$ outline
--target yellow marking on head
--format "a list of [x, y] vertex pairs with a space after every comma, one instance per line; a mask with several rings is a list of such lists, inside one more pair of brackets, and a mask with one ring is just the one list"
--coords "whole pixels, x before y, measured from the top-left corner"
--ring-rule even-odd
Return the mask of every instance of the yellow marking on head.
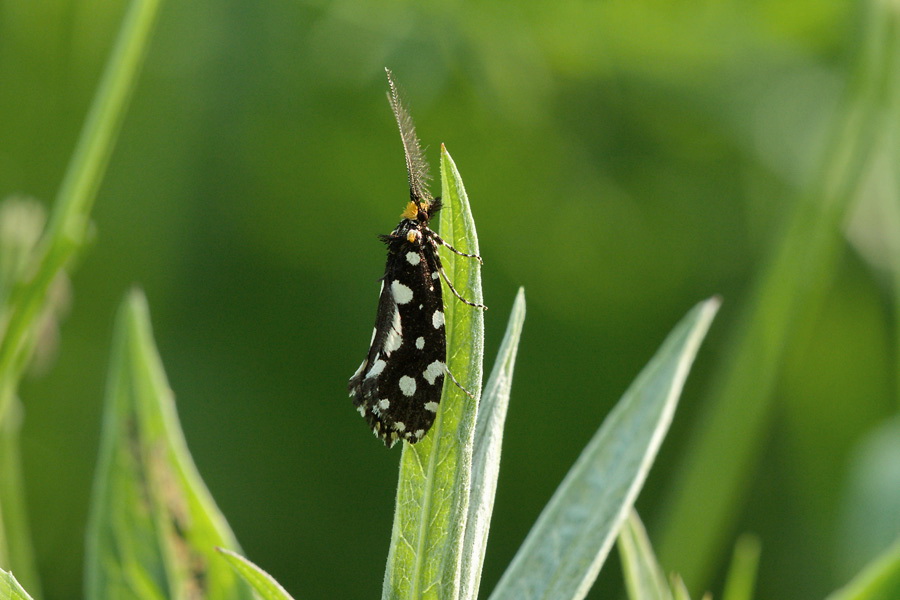
[[418, 205], [414, 202], [410, 201], [401, 215], [401, 218], [408, 219], [412, 220], [417, 218], [418, 212]]
[[419, 236], [419, 234], [417, 230], [413, 229], [408, 232], [407, 237], [408, 242], [413, 243], [417, 241]]

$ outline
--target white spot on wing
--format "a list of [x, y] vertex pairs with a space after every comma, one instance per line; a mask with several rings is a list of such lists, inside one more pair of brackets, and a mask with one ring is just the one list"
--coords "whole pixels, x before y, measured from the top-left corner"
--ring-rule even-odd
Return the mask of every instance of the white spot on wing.
[[424, 337], [418, 337], [415, 342], [416, 348], [420, 350], [422, 350], [424, 347], [425, 342]]
[[367, 360], [363, 360], [362, 362], [356, 371], [351, 378], [352, 379], [360, 375], [366, 367], [367, 365]]
[[416, 252], [411, 251], [407, 253], [406, 258], [409, 263], [414, 266], [418, 265], [420, 263], [421, 259], [420, 255]]
[[401, 320], [399, 310], [395, 306], [391, 327], [385, 340], [384, 349], [385, 353], [389, 355], [401, 346], [402, 342], [402, 333]]
[[390, 401], [387, 399], [381, 399], [378, 403], [379, 408], [382, 410], [388, 410], [390, 406]]
[[377, 377], [384, 369], [387, 363], [383, 360], [379, 359], [374, 362], [369, 370], [366, 375], [366, 379]]
[[424, 431], [423, 429], [418, 429], [420, 430], [416, 430], [414, 435], [415, 435], [416, 438], [421, 438], [423, 437], [425, 432]]
[[423, 373], [423, 376], [430, 385], [434, 385], [436, 378], [443, 374], [445, 366], [443, 362], [435, 360], [429, 365]]
[[436, 413], [438, 409], [438, 403], [436, 402], [427, 402], [424, 406], [425, 410]]
[[439, 277], [440, 276], [438, 271], [434, 271], [431, 276], [433, 280], [434, 279], [438, 279]]
[[365, 407], [362, 405], [360, 405], [357, 409], [360, 415], [364, 417], [365, 415]]
[[394, 427], [397, 431], [401, 432], [405, 431], [406, 427], [405, 423], [401, 422], [394, 422]]
[[444, 315], [442, 311], [436, 310], [433, 315], [432, 319], [432, 323], [435, 329], [438, 329], [444, 325], [445, 321]]
[[391, 289], [394, 299], [397, 304], [405, 304], [412, 300], [413, 296], [412, 289], [397, 280], [391, 281]]
[[408, 376], [402, 376], [399, 381], [399, 387], [403, 394], [410, 397], [414, 395], [416, 390], [416, 384], [415, 379]]

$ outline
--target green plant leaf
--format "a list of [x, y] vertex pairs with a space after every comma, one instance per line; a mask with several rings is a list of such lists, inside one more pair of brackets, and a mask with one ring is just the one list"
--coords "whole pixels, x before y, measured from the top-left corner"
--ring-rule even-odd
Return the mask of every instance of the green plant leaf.
[[0, 570], [0, 600], [32, 600], [32, 598], [21, 586], [12, 573]]
[[645, 528], [636, 511], [632, 509], [620, 530], [617, 543], [621, 557], [624, 577], [629, 598], [633, 600], [672, 600], [673, 597], [663, 571], [654, 553]]
[[[446, 376], [439, 412], [429, 433], [415, 445], [403, 444], [393, 529], [383, 589], [384, 599], [455, 598], [460, 588], [462, 546], [468, 512], [473, 440], [478, 402], [464, 393]], [[483, 311], [459, 302], [445, 286], [443, 294], [448, 347], [447, 367], [460, 383], [478, 399], [481, 389], [483, 354]], [[441, 212], [439, 233], [442, 238], [462, 252], [478, 253], [478, 243], [470, 208], [462, 181], [450, 156], [442, 145], [441, 160], [443, 208]], [[480, 267], [477, 261], [442, 251], [442, 259], [445, 272], [461, 295], [471, 301], [482, 303]]]
[[900, 539], [874, 561], [846, 586], [828, 596], [827, 600], [895, 600], [900, 597]]
[[39, 577], [33, 558], [30, 530], [27, 514], [20, 454], [20, 441], [19, 436], [23, 418], [23, 406], [17, 397], [8, 405], [5, 418], [0, 421], [0, 560], [2, 565], [17, 573], [26, 586], [40, 598], [41, 590]]
[[[29, 270], [31, 276], [14, 289], [11, 300], [11, 310], [0, 345], [0, 385], [11, 386], [23, 353], [27, 348], [27, 340], [46, 303], [48, 291], [60, 272], [68, 265], [86, 240], [89, 229], [91, 210], [141, 67], [155, 22], [160, 0], [133, 0], [122, 23], [116, 42], [110, 54], [100, 83], [56, 197], [49, 221]], [[10, 394], [1, 394], [0, 419], [5, 413]]]
[[127, 296], [117, 318], [104, 411], [101, 443], [87, 535], [86, 597], [91, 599], [146, 598], [171, 598], [250, 599], [252, 593], [227, 564], [215, 556], [215, 546], [238, 548], [236, 540], [203, 483], [190, 456], [178, 422], [172, 393], [169, 387], [153, 340], [147, 304], [143, 294], [135, 290]]
[[217, 550], [222, 554], [232, 567], [255, 592], [259, 595], [262, 600], [293, 600], [292, 596], [269, 574], [250, 561], [235, 552], [226, 549], [218, 548]]
[[[674, 574], [670, 577], [671, 583], [671, 587], [673, 594], [674, 600], [691, 600], [689, 592], [680, 575]], [[711, 600], [708, 595], [704, 596], [704, 600]]]
[[500, 462], [502, 439], [517, 351], [525, 316], [525, 302], [524, 289], [520, 288], [515, 299], [504, 337], [478, 409], [476, 422], [469, 508], [464, 540], [460, 598], [477, 599], [496, 490]]
[[900, 98], [900, 71], [897, 67], [897, 48], [900, 41], [900, 13], [894, 3], [872, 0], [864, 3], [866, 16], [858, 34], [865, 44], [855, 53], [854, 80], [846, 87], [848, 95], [836, 116], [817, 171], [794, 203], [792, 212], [759, 273], [716, 374], [710, 383], [705, 403], [680, 464], [675, 466], [671, 486], [661, 504], [666, 507], [656, 548], [662, 561], [693, 582], [704, 585], [717, 566], [738, 515], [742, 509], [750, 479], [754, 476], [776, 405], [775, 385], [783, 364], [785, 350], [793, 340], [802, 339], [816, 324], [821, 306], [829, 296], [846, 242], [844, 224], [847, 211], [877, 160], [882, 138], [893, 131], [891, 124]]
[[[90, 212], [109, 159], [147, 48], [160, 0], [133, 0], [119, 31], [117, 40], [108, 58], [101, 82], [96, 91], [86, 120], [58, 191], [48, 224], [36, 246], [32, 240], [23, 245], [22, 236], [30, 236], [40, 225], [20, 212], [16, 223], [6, 222], [3, 234], [14, 233], [20, 245], [21, 256], [2, 240], [0, 296], [0, 368], [0, 431], [4, 470], [0, 503], [0, 534], [10, 536], [0, 542], [3, 564], [14, 569], [39, 596], [40, 592], [25, 509], [25, 493], [21, 483], [17, 436], [19, 401], [17, 393], [19, 380], [26, 365], [40, 347], [41, 326], [45, 324], [48, 309], [52, 310], [54, 297], [65, 277], [65, 270], [83, 245], [89, 230]], [[22, 262], [14, 266], [9, 261]]]
[[491, 596], [491, 600], [561, 600], [584, 597], [598, 574], [618, 531], [634, 502], [670, 424], [681, 389], [700, 344], [719, 306], [719, 299], [713, 298], [695, 306], [670, 334], [665, 342], [627, 391], [573, 466], [536, 522]]
[[752, 600], [753, 596], [761, 548], [759, 539], [755, 536], [747, 534], [740, 537], [735, 545], [732, 561], [726, 579], [722, 600]]

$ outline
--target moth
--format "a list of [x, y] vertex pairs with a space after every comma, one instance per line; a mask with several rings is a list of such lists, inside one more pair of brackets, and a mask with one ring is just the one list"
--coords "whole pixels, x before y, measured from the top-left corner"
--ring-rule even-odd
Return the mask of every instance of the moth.
[[390, 234], [378, 236], [387, 246], [387, 260], [382, 280], [375, 325], [367, 355], [349, 381], [348, 390], [354, 404], [376, 435], [390, 448], [401, 438], [412, 444], [422, 439], [432, 426], [440, 404], [445, 373], [458, 385], [446, 365], [446, 334], [441, 277], [459, 300], [472, 307], [486, 309], [484, 305], [468, 301], [458, 293], [444, 272], [438, 250], [440, 245], [461, 256], [482, 261], [480, 256], [457, 251], [429, 227], [429, 221], [441, 210], [441, 200], [431, 196], [427, 189], [429, 172], [411, 117], [402, 104], [390, 70], [386, 69], [389, 87], [388, 98], [399, 128], [405, 156], [410, 198], [398, 224]]

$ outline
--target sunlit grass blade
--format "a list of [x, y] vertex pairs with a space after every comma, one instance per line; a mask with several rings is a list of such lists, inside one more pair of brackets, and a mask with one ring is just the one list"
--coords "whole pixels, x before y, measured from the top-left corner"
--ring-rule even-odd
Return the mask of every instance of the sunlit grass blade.
[[39, 578], [33, 558], [33, 550], [24, 494], [23, 477], [20, 454], [19, 434], [21, 429], [23, 408], [17, 397], [8, 407], [7, 417], [0, 422], [0, 558], [2, 566], [14, 571], [29, 589], [40, 598], [41, 590]]
[[[675, 573], [671, 578], [671, 587], [674, 600], [691, 600], [689, 592], [681, 577]], [[712, 600], [708, 595], [703, 597], [704, 600]]]
[[[462, 543], [467, 521], [473, 440], [478, 402], [460, 390], [449, 378], [445, 378], [441, 404], [434, 424], [428, 434], [415, 445], [403, 444], [393, 529], [383, 589], [384, 599], [455, 598], [460, 588]], [[445, 286], [444, 298], [447, 339], [447, 367], [460, 383], [478, 399], [481, 391], [483, 352], [483, 311], [459, 302]], [[441, 212], [439, 233], [442, 238], [462, 252], [478, 253], [478, 243], [471, 212], [461, 179], [448, 153], [442, 146], [441, 161], [443, 208]], [[480, 267], [477, 261], [441, 251], [444, 269], [460, 294], [471, 301], [482, 303]]]
[[143, 294], [135, 290], [127, 296], [117, 318], [105, 406], [97, 472], [95, 476], [87, 538], [86, 597], [91, 599], [144, 598], [181, 598], [198, 597], [237, 600], [253, 598], [250, 591], [233, 570], [215, 552], [216, 546], [237, 548], [237, 542], [197, 472], [180, 429], [174, 403], [152, 335], [147, 304]]
[[22, 587], [16, 579], [11, 573], [0, 570], [0, 600], [32, 600], [32, 598]]
[[900, 540], [896, 541], [893, 545], [867, 567], [852, 581], [844, 587], [828, 596], [827, 600], [895, 600], [900, 597]]
[[[65, 270], [87, 238], [92, 205], [112, 149], [147, 48], [159, 4], [159, 0], [134, 0], [120, 28], [117, 41], [109, 55], [102, 79], [60, 187], [47, 225], [36, 248], [28, 248], [25, 267], [15, 281], [3, 278], [0, 296], [4, 305], [0, 311], [0, 414], [4, 468], [0, 514], [8, 537], [3, 565], [14, 569], [36, 594], [40, 594], [25, 510], [25, 494], [18, 476], [19, 466], [16, 434], [5, 422], [16, 418], [19, 379], [37, 344], [44, 315], [64, 274]], [[5, 271], [14, 255], [4, 243], [1, 261]], [[20, 237], [27, 228], [20, 222], [14, 232]]]
[[[17, 376], [15, 371], [28, 337], [46, 301], [48, 290], [59, 272], [68, 265], [85, 241], [89, 227], [91, 209], [112, 150], [147, 49], [160, 0], [133, 0], [123, 22], [116, 42], [110, 54], [99, 86], [55, 200], [46, 230], [42, 238], [29, 278], [16, 287], [11, 298], [11, 310], [0, 346], [0, 386], [14, 385], [8, 380]], [[0, 419], [5, 414], [5, 404], [0, 407]], [[0, 401], [6, 401], [10, 395], [2, 394]]]
[[643, 524], [638, 516], [636, 511], [632, 509], [620, 530], [617, 543], [621, 557], [623, 571], [628, 597], [632, 600], [672, 600], [673, 597], [663, 571], [657, 560]]
[[595, 580], [622, 523], [635, 500], [671, 422], [681, 389], [700, 344], [719, 306], [719, 300], [714, 298], [698, 305], [679, 323], [609, 415], [569, 472], [540, 516], [491, 596], [491, 600], [563, 600], [583, 598]]
[[253, 563], [235, 552], [219, 548], [219, 551], [232, 567], [242, 578], [258, 595], [261, 600], [293, 600], [292, 596], [270, 575]]
[[745, 534], [740, 537], [735, 545], [734, 553], [725, 584], [722, 600], [752, 600], [754, 596], [754, 590], [761, 549], [760, 541], [756, 536]]
[[889, 130], [882, 118], [896, 114], [900, 81], [897, 56], [900, 39], [900, 13], [895, 2], [872, 0], [857, 4], [869, 13], [859, 37], [864, 41], [846, 102], [838, 113], [816, 176], [809, 179], [811, 183], [796, 200], [782, 235], [776, 237], [769, 260], [764, 262], [720, 369], [709, 388], [705, 413], [698, 421], [683, 460], [671, 477], [673, 484], [662, 504], [665, 508], [657, 549], [662, 562], [697, 584], [706, 584], [732, 534], [732, 524], [741, 510], [744, 491], [754, 473], [774, 406], [774, 387], [783, 363], [784, 351], [812, 322], [829, 293], [844, 243], [842, 227], [846, 212], [873, 160], [879, 137]]
[[498, 479], [502, 440], [517, 351], [525, 316], [525, 302], [524, 289], [520, 288], [515, 300], [504, 337], [479, 407], [476, 422], [468, 518], [463, 542], [461, 587], [459, 597], [465, 599], [476, 599], [478, 594]]

